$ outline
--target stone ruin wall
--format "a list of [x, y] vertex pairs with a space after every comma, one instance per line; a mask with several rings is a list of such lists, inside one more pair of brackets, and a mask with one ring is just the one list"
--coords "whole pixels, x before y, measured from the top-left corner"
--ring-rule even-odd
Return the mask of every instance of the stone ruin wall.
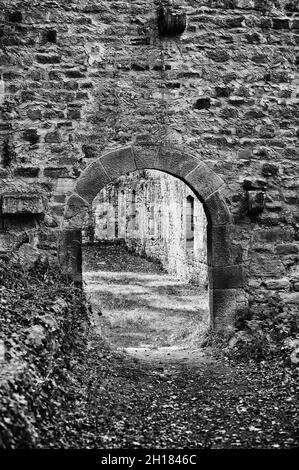
[[[1, 255], [6, 257], [23, 249], [43, 250], [55, 256], [57, 233], [61, 225], [66, 201], [83, 169], [109, 149], [130, 144], [153, 152], [156, 148], [170, 148], [192, 153], [225, 182], [220, 190], [233, 217], [234, 225], [223, 231], [223, 237], [229, 238], [233, 249], [232, 257], [242, 263], [244, 270], [244, 287], [241, 302], [248, 302], [252, 312], [271, 309], [269, 302], [283, 300], [287, 307], [298, 302], [299, 281], [298, 266], [298, 72], [299, 14], [297, 0], [173, 0], [187, 11], [187, 29], [181, 37], [160, 38], [157, 29], [156, 8], [160, 1], [82, 0], [0, 0], [0, 131]], [[247, 189], [266, 191], [265, 209], [258, 215], [248, 214]]]
[[[90, 228], [94, 233], [93, 241], [114, 240], [123, 240], [126, 246], [135, 253], [160, 261], [162, 265], [170, 274], [203, 287], [207, 285], [207, 251], [206, 228], [207, 223], [202, 204], [188, 186], [178, 179], [164, 173], [153, 170], [147, 170], [140, 172], [136, 172], [118, 179], [112, 184], [106, 186], [94, 201], [93, 206], [93, 214]], [[188, 227], [190, 220], [187, 216], [187, 196], [192, 196], [194, 203], [194, 211], [193, 218], [194, 230], [193, 235], [194, 241], [188, 245], [186, 241]]]

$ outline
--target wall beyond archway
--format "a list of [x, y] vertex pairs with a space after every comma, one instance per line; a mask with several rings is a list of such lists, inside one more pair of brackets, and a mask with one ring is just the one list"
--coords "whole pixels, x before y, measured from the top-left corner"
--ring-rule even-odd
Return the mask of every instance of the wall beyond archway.
[[92, 201], [103, 187], [117, 178], [133, 171], [147, 169], [154, 169], [166, 172], [184, 181], [194, 192], [203, 204], [208, 222], [208, 255], [211, 328], [218, 332], [230, 332], [234, 327], [234, 320], [238, 307], [238, 299], [242, 297], [244, 272], [238, 251], [234, 249], [231, 241], [234, 228], [231, 215], [222, 194], [225, 185], [222, 179], [217, 175], [202, 161], [196, 156], [178, 149], [167, 147], [139, 147], [131, 145], [104, 154], [88, 166], [77, 180], [73, 192], [67, 200], [62, 227], [59, 236], [59, 259], [63, 272], [75, 282], [81, 284], [82, 278], [81, 230]]

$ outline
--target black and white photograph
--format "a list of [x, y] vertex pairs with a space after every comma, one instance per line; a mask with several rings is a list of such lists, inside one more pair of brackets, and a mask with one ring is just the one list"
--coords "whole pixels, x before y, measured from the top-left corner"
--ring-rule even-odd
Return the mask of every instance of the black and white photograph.
[[112, 466], [137, 469], [147, 465], [205, 469], [214, 464], [260, 462], [258, 451], [284, 466], [298, 448], [299, 261], [299, 0], [0, 0], [0, 462], [21, 455], [24, 463], [43, 454], [41, 462], [50, 464], [56, 451], [81, 451], [63, 462], [93, 468]]

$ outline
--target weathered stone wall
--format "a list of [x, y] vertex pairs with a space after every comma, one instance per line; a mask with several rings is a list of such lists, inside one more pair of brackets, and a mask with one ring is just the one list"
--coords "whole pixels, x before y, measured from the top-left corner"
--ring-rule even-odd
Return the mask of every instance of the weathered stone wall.
[[[298, 302], [298, 180], [298, 48], [299, 8], [296, 0], [175, 0], [187, 13], [187, 28], [181, 36], [160, 37], [157, 25], [156, 7], [165, 1], [45, 0], [0, 0], [1, 27], [0, 31], [1, 171], [1, 192], [38, 188], [46, 197], [45, 219], [39, 218], [37, 232], [43, 239], [38, 242], [44, 248], [55, 249], [55, 233], [61, 221], [66, 201], [83, 169], [109, 149], [132, 144], [148, 159], [148, 168], [152, 167], [150, 155], [156, 155], [159, 148], [160, 169], [176, 173], [179, 167], [179, 152], [190, 152], [204, 165], [203, 180], [209, 168], [217, 177], [217, 194], [226, 204], [233, 218], [233, 224], [227, 227], [220, 221], [216, 232], [230, 242], [232, 249], [214, 277], [214, 285], [233, 289], [239, 276], [231, 275], [236, 281], [224, 284], [232, 271], [229, 266], [242, 262], [245, 294], [251, 309], [267, 309], [269, 298], [283, 298], [285, 304]], [[247, 190], [262, 189], [266, 192], [265, 211], [249, 215], [247, 208]], [[3, 213], [1, 237], [2, 248], [11, 236], [11, 229], [6, 224], [7, 217]], [[102, 159], [108, 183], [121, 167], [106, 167]], [[200, 197], [213, 201], [208, 180], [206, 190]], [[224, 255], [218, 242], [213, 244], [214, 254]], [[19, 247], [19, 240], [12, 240], [4, 250]]]
[[[190, 188], [180, 180], [165, 173], [153, 170], [146, 170], [142, 172], [135, 172], [119, 178], [101, 190], [98, 197], [93, 200], [94, 215], [92, 223], [94, 230], [94, 240], [123, 240], [128, 248], [139, 254], [144, 255], [160, 261], [163, 267], [171, 274], [201, 286], [207, 286], [207, 246], [206, 227], [207, 223], [202, 204]], [[192, 217], [193, 233], [188, 233], [191, 223], [191, 214], [187, 215], [188, 208], [187, 203], [188, 196], [192, 198], [194, 204]], [[187, 236], [193, 237], [193, 241], [187, 242]]]

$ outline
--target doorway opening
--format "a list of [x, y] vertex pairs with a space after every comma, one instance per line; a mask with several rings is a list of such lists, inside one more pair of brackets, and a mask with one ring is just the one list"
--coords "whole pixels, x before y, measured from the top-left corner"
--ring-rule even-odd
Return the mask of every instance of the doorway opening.
[[124, 349], [134, 355], [158, 353], [173, 354], [179, 349], [198, 348], [211, 325], [211, 317], [209, 309], [209, 275], [207, 245], [207, 231], [208, 223], [203, 206], [194, 192], [181, 180], [162, 171], [145, 169], [129, 173], [120, 177], [103, 187], [94, 199], [82, 230], [83, 284], [95, 314], [99, 317], [98, 324], [102, 334], [114, 348]]

